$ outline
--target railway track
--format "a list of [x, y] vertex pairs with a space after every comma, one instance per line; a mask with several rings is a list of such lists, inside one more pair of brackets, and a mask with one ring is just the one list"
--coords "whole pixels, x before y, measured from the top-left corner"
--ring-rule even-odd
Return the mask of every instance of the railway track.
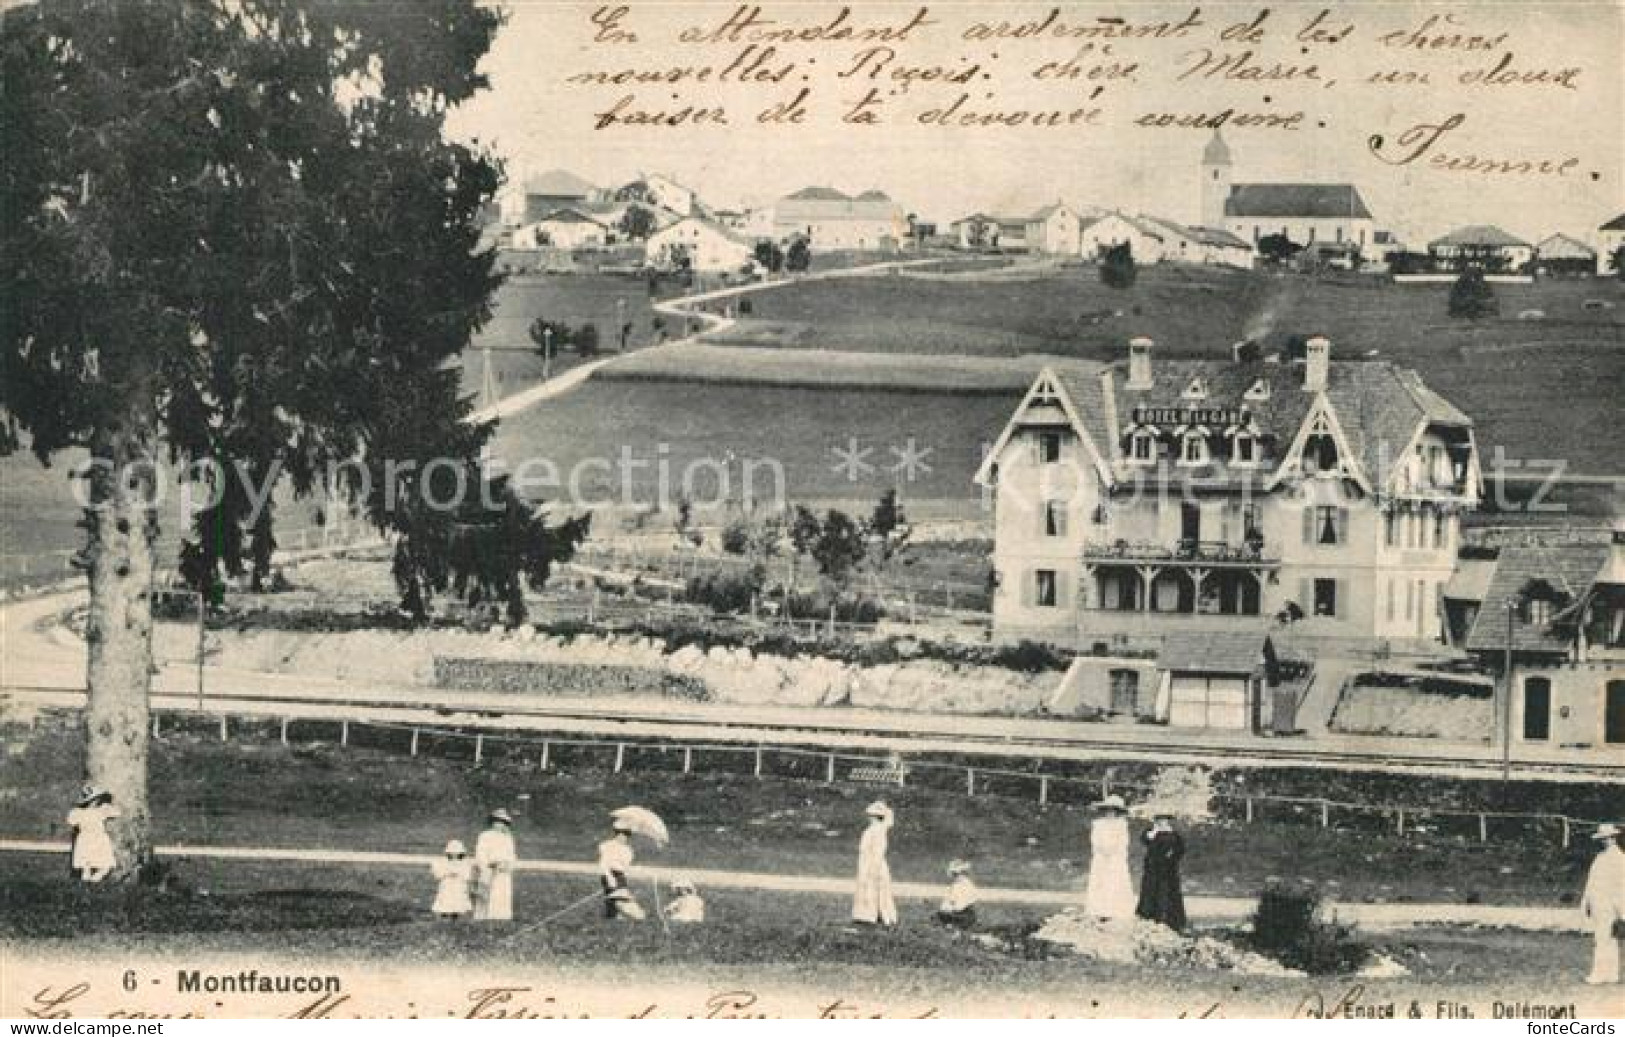
[[[273, 693], [209, 692], [200, 711], [196, 696], [167, 692], [153, 694], [153, 708], [157, 713], [184, 716], [224, 716], [297, 721], [355, 721], [481, 733], [498, 738], [520, 734], [620, 738], [630, 742], [662, 742], [929, 754], [947, 754], [1066, 761], [1111, 759], [1263, 767], [1294, 767], [1464, 777], [1499, 778], [1503, 763], [1488, 752], [1471, 753], [1440, 746], [1428, 753], [1394, 753], [1340, 748], [1290, 739], [1258, 739], [1258, 744], [1238, 745], [1192, 737], [1112, 738], [1109, 727], [1055, 721], [1052, 732], [1033, 734], [1034, 722], [1003, 730], [974, 718], [916, 715], [878, 720], [873, 716], [809, 715], [803, 710], [778, 710], [773, 718], [730, 715], [714, 708], [629, 711], [621, 706], [532, 706], [493, 699], [446, 702], [446, 692], [428, 692], [391, 698]], [[1509, 775], [1516, 780], [1582, 781], [1625, 784], [1625, 753], [1617, 761], [1513, 760]], [[72, 689], [2, 686], [0, 700], [51, 708], [78, 708], [86, 693]]]

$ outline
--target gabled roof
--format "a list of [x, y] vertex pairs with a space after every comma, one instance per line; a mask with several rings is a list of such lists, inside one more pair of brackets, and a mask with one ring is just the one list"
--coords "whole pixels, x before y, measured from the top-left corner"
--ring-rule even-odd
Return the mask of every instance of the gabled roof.
[[601, 221], [576, 209], [567, 207], [552, 211], [537, 221], [537, 223], [587, 224], [602, 227], [605, 225]]
[[838, 190], [832, 188], [817, 186], [810, 186], [787, 196], [785, 200], [828, 201], [848, 201], [852, 200], [849, 196]]
[[756, 243], [754, 239], [740, 233], [732, 228], [700, 216], [688, 216], [677, 220], [649, 236], [651, 240], [686, 224], [696, 224], [717, 235], [744, 247], [754, 249]]
[[882, 191], [869, 190], [855, 196], [849, 196], [835, 189], [815, 186], [806, 188], [780, 199], [775, 206], [775, 219], [780, 222], [857, 221], [877, 221], [900, 220], [902, 215], [900, 207]]
[[1199, 226], [1192, 226], [1187, 229], [1200, 244], [1224, 247], [1240, 248], [1251, 251], [1253, 246], [1238, 236], [1224, 229]]
[[1526, 248], [1530, 247], [1528, 243], [1493, 225], [1469, 225], [1455, 230], [1429, 243], [1429, 249], [1444, 247], [1473, 247], [1486, 248], [1517, 247]]
[[990, 480], [992, 467], [1013, 435], [1024, 413], [1040, 386], [1050, 384], [1057, 388], [1064, 398], [1062, 404], [1071, 425], [1095, 456], [1102, 476], [1106, 475], [1111, 456], [1108, 410], [1102, 379], [1103, 366], [1094, 362], [1058, 358], [1046, 364], [1036, 377], [974, 477], [976, 483], [986, 485]]
[[1158, 657], [1158, 668], [1172, 672], [1236, 675], [1251, 675], [1261, 667], [1267, 635], [1263, 628], [1247, 631], [1203, 632], [1172, 632], [1164, 637]]
[[1496, 569], [1496, 560], [1487, 558], [1458, 558], [1455, 569], [1442, 592], [1443, 598], [1471, 602], [1482, 602], [1487, 594]]
[[[1581, 542], [1544, 545], [1510, 545], [1501, 548], [1489, 583], [1465, 646], [1470, 651], [1489, 652], [1504, 651], [1507, 644], [1508, 618], [1507, 603], [1533, 581], [1539, 580], [1576, 601], [1587, 593], [1610, 558], [1610, 544]], [[1566, 639], [1552, 630], [1524, 622], [1523, 614], [1514, 610], [1511, 626], [1513, 651], [1552, 653], [1564, 652], [1568, 646]]]
[[1562, 233], [1556, 233], [1541, 241], [1536, 247], [1537, 255], [1545, 259], [1576, 259], [1595, 260], [1596, 251], [1583, 242]]
[[1369, 219], [1371, 215], [1356, 187], [1349, 184], [1277, 183], [1248, 183], [1234, 185], [1225, 203], [1226, 217], [1259, 218]]
[[1600, 231], [1625, 231], [1625, 212], [1599, 227]]
[[527, 178], [524, 183], [524, 194], [531, 195], [584, 198], [596, 190], [594, 185], [565, 170], [552, 170]]

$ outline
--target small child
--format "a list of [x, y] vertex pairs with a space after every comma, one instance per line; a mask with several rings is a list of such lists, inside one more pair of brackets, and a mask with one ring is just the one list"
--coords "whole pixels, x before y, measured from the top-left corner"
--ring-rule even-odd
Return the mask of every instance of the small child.
[[959, 930], [969, 930], [976, 925], [976, 905], [979, 895], [976, 885], [970, 876], [971, 866], [967, 861], [956, 859], [949, 864], [947, 871], [950, 883], [937, 912], [937, 919], [943, 924]]
[[680, 923], [700, 923], [705, 921], [705, 905], [692, 881], [685, 878], [673, 880], [671, 887], [673, 899], [665, 908], [665, 914], [669, 921]]
[[474, 875], [473, 862], [469, 860], [466, 847], [460, 840], [453, 839], [446, 844], [444, 858], [433, 863], [432, 874], [438, 884], [431, 910], [436, 917], [449, 920], [466, 919], [473, 910], [471, 891]]
[[74, 832], [72, 843], [71, 867], [81, 881], [88, 883], [98, 883], [116, 867], [116, 856], [112, 839], [106, 827], [108, 821], [122, 817], [122, 813], [113, 803], [113, 794], [92, 785], [84, 785], [73, 809], [68, 812], [65, 822]]

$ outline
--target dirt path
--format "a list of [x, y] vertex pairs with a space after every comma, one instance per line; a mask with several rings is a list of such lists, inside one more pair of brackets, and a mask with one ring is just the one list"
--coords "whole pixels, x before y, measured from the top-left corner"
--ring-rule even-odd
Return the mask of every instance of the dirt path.
[[[1534, 931], [1582, 932], [1585, 928], [1578, 910], [1536, 906], [1507, 906], [1408, 903], [1404, 904], [1329, 904], [1339, 919], [1376, 932], [1431, 925], [1500, 927]], [[176, 844], [156, 848], [160, 856], [214, 860], [315, 863], [365, 867], [396, 866], [426, 869], [439, 856], [349, 850]], [[679, 875], [692, 879], [698, 887], [758, 890], [764, 892], [852, 896], [852, 878], [648, 866], [639, 866], [634, 874], [636, 884], [667, 883]], [[1081, 903], [1080, 891], [981, 887], [983, 902], [1058, 908]], [[1255, 903], [1246, 897], [1187, 896], [1186, 905], [1191, 918], [1206, 922], [1236, 922], [1246, 919]], [[519, 860], [515, 870], [538, 874], [597, 877], [598, 867], [589, 863], [551, 859]], [[0, 838], [0, 852], [48, 854], [68, 853], [67, 843]], [[903, 899], [936, 900], [944, 893], [941, 884], [894, 883], [894, 894]]]

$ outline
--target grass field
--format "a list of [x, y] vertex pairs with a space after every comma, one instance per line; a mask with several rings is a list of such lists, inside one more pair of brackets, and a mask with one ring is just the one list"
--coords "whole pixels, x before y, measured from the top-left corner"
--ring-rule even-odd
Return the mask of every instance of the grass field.
[[[866, 803], [884, 795], [900, 818], [891, 840], [891, 867], [898, 880], [936, 884], [953, 856], [974, 860], [979, 880], [989, 886], [1077, 890], [1086, 876], [1088, 807], [1080, 802], [1038, 806], [1029, 800], [912, 786], [904, 788], [752, 776], [746, 759], [742, 772], [705, 765], [693, 775], [631, 770], [613, 775], [607, 756], [555, 745], [550, 772], [493, 752], [482, 765], [440, 755], [450, 747], [427, 737], [420, 757], [361, 746], [357, 731], [349, 748], [326, 744], [278, 745], [275, 730], [223, 744], [208, 736], [202, 723], [194, 735], [177, 729], [153, 745], [152, 800], [158, 841], [434, 853], [451, 837], [470, 839], [488, 810], [500, 804], [515, 812], [521, 854], [590, 861], [610, 809], [635, 802], [660, 812], [674, 831], [670, 849], [644, 854], [648, 862], [666, 866], [832, 876], [851, 874]], [[1479, 843], [1419, 830], [1402, 836], [1289, 823], [1217, 821], [1188, 829], [1187, 890], [1193, 893], [1251, 896], [1269, 879], [1308, 880], [1339, 900], [1573, 904], [1589, 856], [1585, 839], [1566, 851], [1546, 840]], [[15, 792], [0, 799], [0, 834], [21, 838], [65, 837], [58, 825], [81, 779], [78, 735], [51, 725], [24, 739], [14, 727], [8, 739], [15, 747], [0, 763], [0, 786]]]
[[699, 343], [682, 343], [641, 351], [594, 374], [598, 381], [680, 381], [719, 385], [745, 385], [834, 390], [875, 389], [925, 393], [1014, 395], [1025, 391], [1049, 357], [1029, 353], [1016, 357], [950, 356], [829, 350], [799, 350]]

